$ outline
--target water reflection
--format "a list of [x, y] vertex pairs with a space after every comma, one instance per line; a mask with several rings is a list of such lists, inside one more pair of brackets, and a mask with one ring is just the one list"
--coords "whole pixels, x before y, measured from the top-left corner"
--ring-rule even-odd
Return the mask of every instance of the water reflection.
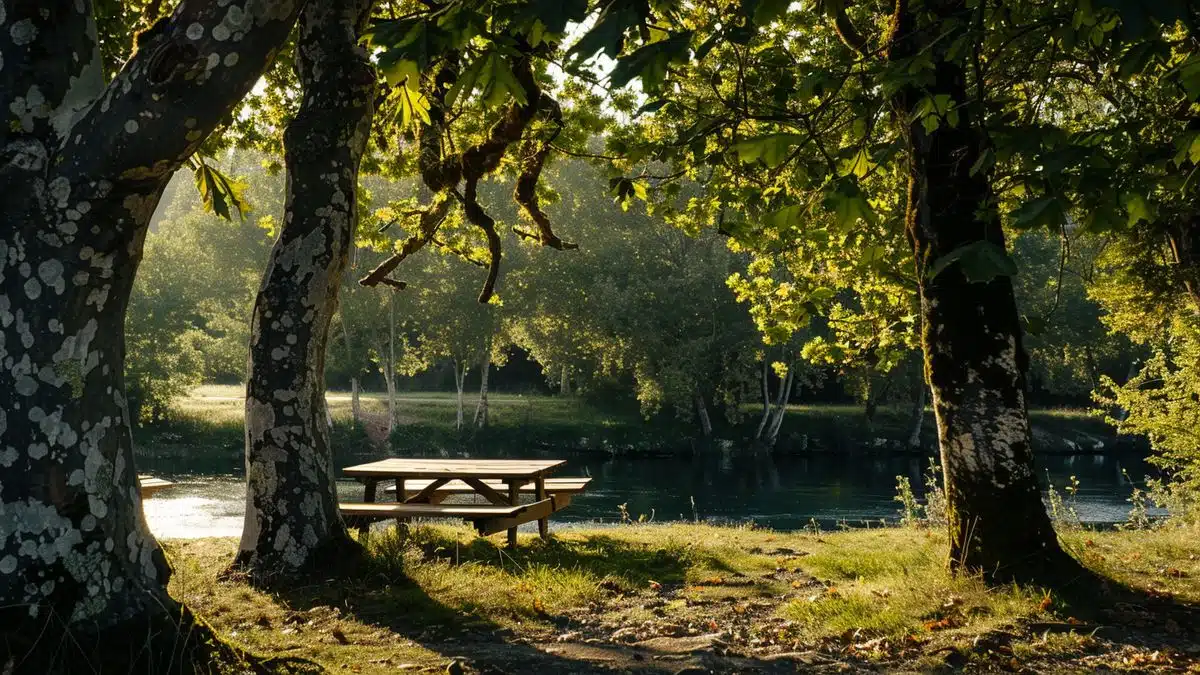
[[[714, 452], [683, 457], [630, 458], [556, 452], [548, 454], [568, 459], [568, 466], [559, 475], [587, 475], [595, 478], [587, 493], [576, 498], [570, 508], [555, 517], [560, 522], [601, 520], [613, 521], [619, 518], [618, 505], [625, 504], [634, 518], [643, 515], [659, 520], [700, 519], [755, 523], [779, 529], [796, 529], [815, 519], [824, 525], [896, 519], [898, 506], [894, 499], [897, 476], [906, 476], [921, 497], [928, 460], [915, 457], [865, 454], [774, 457], [764, 454]], [[225, 451], [217, 458], [196, 448], [176, 457], [163, 453], [138, 459], [138, 469], [178, 481], [178, 485], [146, 501], [145, 511], [152, 530], [161, 537], [237, 536], [240, 532], [245, 498], [240, 463]], [[1142, 458], [1124, 455], [1039, 456], [1038, 467], [1061, 492], [1073, 474], [1081, 484], [1073, 504], [1084, 523], [1122, 522], [1128, 514], [1130, 489], [1121, 472], [1139, 478], [1153, 471]], [[343, 499], [361, 499], [361, 487], [352, 482], [338, 484]], [[338, 458], [338, 468], [382, 456], [370, 454]]]

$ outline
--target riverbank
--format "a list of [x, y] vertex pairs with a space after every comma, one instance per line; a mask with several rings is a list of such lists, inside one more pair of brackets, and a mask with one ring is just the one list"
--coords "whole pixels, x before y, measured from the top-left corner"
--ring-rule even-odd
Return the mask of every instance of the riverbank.
[[[753, 450], [759, 411], [749, 409], [738, 424], [715, 418], [713, 438], [699, 439], [696, 428], [665, 413], [646, 420], [635, 410], [605, 410], [578, 397], [491, 394], [488, 429], [478, 430], [470, 423], [476, 400], [470, 396], [466, 406], [467, 427], [461, 431], [454, 429], [457, 403], [454, 394], [438, 392], [408, 392], [397, 395], [397, 427], [388, 438], [386, 396], [374, 393], [361, 394], [361, 421], [353, 423], [350, 392], [331, 391], [327, 396], [334, 425], [335, 451], [357, 456], [370, 447], [387, 447], [404, 454], [467, 450], [567, 450], [643, 456], [689, 454], [697, 450], [716, 449], [740, 451]], [[909, 410], [882, 406], [871, 425], [865, 425], [860, 407], [837, 405], [789, 405], [774, 454], [846, 454], [866, 452], [928, 456], [937, 448], [932, 412], [926, 412], [919, 448], [909, 448]], [[206, 384], [176, 403], [171, 420], [138, 429], [135, 438], [139, 447], [153, 453], [181, 452], [200, 447], [241, 457], [243, 409], [241, 387]], [[1131, 442], [1119, 440], [1108, 426], [1084, 409], [1032, 410], [1035, 450], [1044, 453], [1074, 454], [1101, 453], [1130, 448]]]
[[1096, 588], [1086, 606], [1034, 588], [987, 589], [975, 579], [954, 579], [945, 572], [943, 535], [913, 527], [808, 533], [676, 524], [565, 531], [546, 543], [524, 534], [515, 553], [496, 548], [499, 538], [481, 539], [463, 527], [416, 527], [408, 543], [400, 544], [390, 530], [374, 532], [370, 544], [371, 571], [356, 581], [330, 581], [267, 594], [235, 580], [216, 580], [237, 546], [233, 538], [166, 541], [175, 570], [170, 591], [236, 645], [261, 654], [280, 654], [312, 660], [332, 672], [383, 673], [405, 672], [568, 673], [609, 672], [759, 672], [966, 669], [981, 671], [1177, 671], [1200, 668], [1200, 533], [1193, 529], [1065, 533], [1064, 542], [1093, 570], [1114, 580], [1108, 588]]

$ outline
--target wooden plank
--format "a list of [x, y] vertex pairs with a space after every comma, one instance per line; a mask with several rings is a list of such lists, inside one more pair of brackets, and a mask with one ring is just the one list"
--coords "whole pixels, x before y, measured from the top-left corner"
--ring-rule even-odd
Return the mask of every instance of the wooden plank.
[[[547, 494], [580, 493], [584, 491], [593, 479], [589, 477], [544, 478]], [[473, 494], [479, 491], [460, 479], [453, 479], [438, 488], [437, 492], [444, 495], [455, 494]], [[435, 481], [427, 479], [407, 480], [406, 484], [407, 490], [422, 490]], [[482, 483], [495, 490], [505, 489], [505, 482], [494, 479], [481, 479]], [[533, 493], [535, 489], [535, 482], [526, 482], [521, 487], [521, 493]], [[394, 487], [386, 486], [384, 491], [394, 491]]]
[[507, 530], [512, 533], [519, 525], [546, 517], [554, 512], [553, 499], [548, 499], [523, 506], [523, 510], [511, 516], [494, 517], [474, 519], [476, 528], [481, 535], [486, 536]]
[[484, 518], [511, 517], [520, 513], [530, 505], [509, 506], [505, 505], [477, 505], [389, 503], [339, 502], [339, 508], [344, 515], [368, 518], [425, 517], [444, 517], [470, 519]]
[[460, 478], [467, 477], [509, 479], [518, 478], [532, 479], [539, 475], [545, 475], [565, 465], [565, 460], [498, 460], [388, 458], [369, 463], [348, 467], [342, 470], [346, 476], [363, 478], [367, 477], [386, 478], [394, 477], [417, 478]]
[[485, 497], [491, 504], [515, 504], [516, 502], [512, 501], [499, 493], [499, 491], [477, 479], [471, 478], [465, 478], [461, 480], [470, 487], [475, 492]]
[[[399, 499], [407, 503], [428, 503], [432, 496], [450, 479], [439, 479], [431, 481], [410, 498], [406, 494], [405, 490], [399, 488], [403, 483], [402, 479], [397, 481], [397, 491]], [[414, 486], [409, 486], [413, 489], [418, 489]]]

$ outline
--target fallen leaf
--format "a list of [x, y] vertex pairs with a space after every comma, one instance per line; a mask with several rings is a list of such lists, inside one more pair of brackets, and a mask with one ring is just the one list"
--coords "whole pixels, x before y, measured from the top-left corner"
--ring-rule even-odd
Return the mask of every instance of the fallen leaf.
[[657, 592], [662, 590], [662, 585], [658, 582], [654, 580], [650, 580], [649, 583], [650, 589]]

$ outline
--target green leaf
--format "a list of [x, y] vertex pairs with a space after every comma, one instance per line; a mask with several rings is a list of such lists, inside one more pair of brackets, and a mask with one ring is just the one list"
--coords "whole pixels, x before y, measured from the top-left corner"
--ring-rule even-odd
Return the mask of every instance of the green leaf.
[[801, 135], [788, 133], [776, 133], [744, 140], [734, 144], [734, 148], [740, 160], [749, 163], [761, 159], [770, 169], [778, 166], [788, 156], [791, 147], [801, 143], [807, 138]]
[[1150, 222], [1153, 220], [1153, 213], [1144, 196], [1138, 193], [1126, 193], [1121, 196], [1121, 201], [1125, 209], [1128, 216], [1128, 225], [1134, 225], [1143, 220]]
[[1053, 195], [1033, 200], [1025, 203], [1010, 213], [1011, 225], [1018, 229], [1031, 229], [1039, 227], [1046, 227], [1050, 229], [1056, 229], [1066, 222], [1066, 210], [1063, 201]]
[[987, 283], [1000, 276], [1014, 276], [1017, 272], [1016, 265], [1004, 248], [990, 241], [978, 240], [957, 248], [933, 261], [927, 272], [927, 279], [932, 280], [956, 262], [968, 283]]
[[869, 153], [866, 148], [860, 148], [853, 156], [842, 162], [841, 169], [844, 175], [853, 175], [859, 178], [865, 177], [874, 166]]
[[657, 112], [670, 102], [668, 99], [659, 99], [657, 100], [650, 101], [643, 105], [637, 110], [637, 114], [641, 114]]
[[497, 108], [507, 103], [510, 99], [520, 105], [527, 104], [527, 99], [524, 90], [516, 79], [511, 67], [507, 58], [494, 49], [484, 57], [479, 73], [478, 79], [482, 100], [488, 107]]
[[205, 210], [227, 220], [232, 220], [232, 212], [236, 209], [239, 220], [244, 220], [245, 216], [251, 209], [249, 205], [242, 197], [244, 186], [232, 180], [215, 168], [205, 162], [201, 157], [195, 161], [194, 180]]
[[682, 31], [664, 39], [644, 45], [630, 54], [619, 58], [610, 75], [610, 81], [614, 87], [623, 87], [635, 78], [640, 78], [644, 89], [651, 91], [657, 90], [665, 80], [669, 66], [676, 61], [686, 60], [689, 50], [692, 31]]
[[430, 114], [430, 104], [428, 100], [421, 92], [412, 90], [407, 87], [401, 87], [399, 99], [402, 128], [407, 129], [411, 126], [416, 132], [422, 123], [427, 125], [431, 123]]
[[591, 29], [584, 33], [576, 43], [567, 52], [566, 56], [569, 67], [575, 68], [599, 52], [615, 59], [623, 50], [626, 31], [640, 24], [645, 17], [643, 13], [649, 9], [644, 2], [640, 3], [635, 0], [612, 0], [604, 6]]
[[845, 232], [856, 225], [859, 220], [869, 223], [875, 223], [875, 214], [866, 197], [858, 185], [857, 180], [852, 178], [844, 178], [832, 184], [832, 189], [826, 189], [823, 201], [824, 207], [833, 214], [840, 229]]

